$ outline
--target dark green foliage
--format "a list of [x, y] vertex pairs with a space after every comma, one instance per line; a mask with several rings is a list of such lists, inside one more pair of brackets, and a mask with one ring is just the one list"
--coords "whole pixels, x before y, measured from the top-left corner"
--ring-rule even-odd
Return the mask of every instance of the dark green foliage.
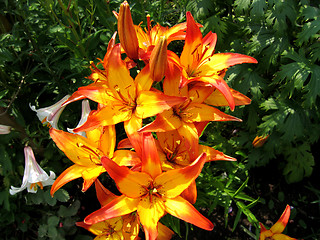
[[[252, 99], [251, 105], [237, 108], [232, 114], [242, 119], [243, 123], [211, 123], [202, 138], [206, 144], [237, 158], [239, 163], [221, 163], [207, 164], [199, 179], [197, 207], [206, 209], [211, 215], [217, 206], [223, 208], [225, 225], [231, 222], [232, 231], [239, 226], [250, 235], [254, 235], [239, 221], [245, 216], [258, 234], [258, 219], [254, 216], [252, 207], [259, 202], [259, 198], [252, 198], [248, 186], [248, 169], [267, 165], [273, 159], [274, 168], [280, 169], [288, 183], [297, 182], [311, 175], [314, 167], [318, 164], [311, 150], [312, 144], [319, 142], [320, 126], [319, 106], [320, 88], [320, 11], [318, 1], [298, 0], [270, 0], [192, 0], [158, 1], [137, 0], [130, 2], [134, 24], [146, 25], [146, 14], [150, 14], [152, 19], [162, 25], [170, 26], [185, 21], [185, 12], [190, 10], [197, 22], [202, 23], [204, 35], [210, 31], [218, 33], [216, 52], [236, 52], [253, 56], [260, 62], [256, 65], [247, 64], [231, 67], [227, 72], [226, 79], [229, 85]], [[65, 0], [7, 0], [0, 3], [0, 124], [14, 124], [14, 131], [0, 137], [0, 207], [1, 239], [89, 239], [74, 226], [74, 222], [84, 220], [78, 217], [80, 209], [79, 195], [81, 182], [74, 183], [76, 190], [67, 185], [52, 198], [49, 194], [49, 187], [34, 194], [21, 193], [10, 197], [8, 190], [11, 185], [20, 186], [24, 168], [23, 145], [28, 144], [34, 149], [37, 161], [46, 171], [53, 170], [58, 176], [71, 162], [60, 153], [49, 138], [48, 129], [40, 124], [34, 112], [30, 112], [29, 103], [39, 108], [51, 105], [67, 94], [73, 93], [78, 87], [88, 84], [89, 62], [104, 57], [109, 39], [117, 28], [113, 10], [118, 11], [121, 0], [106, 1], [100, 0], [69, 1]], [[80, 104], [74, 103], [61, 114], [60, 128], [75, 127], [80, 116]], [[179, 220], [166, 216], [162, 220], [180, 236], [187, 236], [191, 226], [186, 224], [186, 233], [182, 232]], [[254, 149], [251, 143], [256, 136], [270, 135], [265, 145]], [[179, 42], [169, 44], [169, 49], [182, 51], [182, 46]], [[236, 215], [231, 221], [228, 212], [231, 206]], [[273, 200], [269, 205], [275, 205]]]

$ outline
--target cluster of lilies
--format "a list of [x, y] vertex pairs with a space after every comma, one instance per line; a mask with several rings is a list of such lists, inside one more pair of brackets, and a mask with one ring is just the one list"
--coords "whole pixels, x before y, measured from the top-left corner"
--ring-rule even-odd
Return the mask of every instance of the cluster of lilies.
[[[244, 63], [258, 63], [253, 57], [235, 53], [214, 53], [218, 36], [210, 31], [204, 38], [200, 30], [201, 25], [195, 22], [191, 14], [187, 13], [187, 21], [169, 28], [157, 24], [152, 27], [150, 16], [147, 16], [147, 28], [143, 29], [140, 25], [134, 25], [128, 4], [125, 0], [121, 5], [119, 13], [115, 13], [118, 20], [118, 31], [120, 43], [116, 44], [116, 32], [109, 42], [107, 52], [97, 65], [91, 63], [92, 74], [88, 78], [93, 81], [89, 86], [80, 87], [77, 91], [61, 100], [50, 116], [40, 118], [44, 122], [48, 121], [51, 125], [50, 136], [56, 144], [74, 164], [63, 172], [54, 182], [51, 189], [51, 195], [67, 183], [78, 178], [84, 178], [82, 191], [86, 191], [94, 183], [101, 208], [87, 216], [83, 221], [76, 224], [97, 235], [96, 239], [137, 239], [141, 225], [147, 239], [171, 239], [173, 232], [158, 221], [167, 213], [206, 230], [212, 230], [214, 226], [210, 221], [195, 209], [193, 205], [197, 198], [196, 180], [206, 162], [221, 160], [232, 161], [237, 160], [210, 147], [199, 144], [199, 139], [206, 125], [212, 121], [242, 121], [219, 110], [214, 107], [229, 106], [232, 111], [236, 106], [250, 104], [250, 99], [239, 92], [230, 88], [223, 78], [229, 66]], [[66, 105], [82, 99], [82, 117], [77, 127], [66, 132], [57, 128], [57, 120]], [[97, 177], [106, 172], [113, 179], [121, 195], [115, 195], [103, 186]], [[166, 47], [174, 40], [184, 40], [183, 52], [179, 56]], [[123, 123], [127, 137], [117, 144], [115, 124]], [[275, 233], [263, 227], [262, 239], [270, 239]], [[97, 103], [97, 108], [91, 111], [88, 99]], [[291, 211], [287, 206], [285, 217], [287, 222]]]

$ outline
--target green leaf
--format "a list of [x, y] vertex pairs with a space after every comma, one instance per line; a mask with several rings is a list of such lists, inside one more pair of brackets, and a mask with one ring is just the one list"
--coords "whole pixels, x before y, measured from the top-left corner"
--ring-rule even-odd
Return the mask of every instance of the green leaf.
[[298, 46], [302, 46], [302, 45], [307, 43], [315, 39], [318, 39], [320, 35], [319, 36], [320, 26], [320, 19], [316, 19], [318, 20], [314, 20], [305, 24], [304, 25], [301, 32], [298, 33], [297, 38], [297, 42]]
[[54, 196], [58, 201], [63, 202], [67, 202], [70, 198], [69, 194], [66, 190], [62, 189], [59, 189], [59, 190], [55, 192]]
[[45, 237], [47, 235], [48, 227], [46, 224], [43, 224], [39, 226], [38, 231], [38, 236], [41, 237]]
[[234, 3], [236, 12], [239, 12], [237, 13], [242, 14], [242, 12], [244, 12], [248, 10], [250, 8], [251, 0], [236, 0]]
[[310, 146], [306, 143], [305, 143], [293, 148], [288, 148], [286, 152], [285, 151], [285, 156], [287, 160], [287, 163], [283, 171], [283, 173], [288, 183], [291, 183], [300, 181], [305, 177], [307, 177], [311, 175], [313, 168], [314, 164], [315, 166], [314, 158], [311, 152]]
[[192, 1], [188, 1], [188, 3], [186, 7], [186, 10], [191, 12], [195, 19], [198, 19], [203, 18], [209, 15], [210, 10], [214, 8], [214, 6], [213, 1], [209, 0], [190, 0]]
[[267, 2], [264, 0], [253, 0], [252, 4], [251, 5], [252, 8], [250, 12], [251, 16], [260, 18], [260, 17], [264, 16], [264, 11], [266, 7]]
[[305, 96], [305, 101], [307, 105], [308, 106], [310, 107], [316, 103], [316, 99], [319, 95], [320, 97], [320, 80], [319, 82], [320, 76], [320, 66], [316, 65], [313, 65], [311, 68], [311, 77], [309, 82], [305, 87], [305, 88], [308, 92]]
[[48, 219], [48, 226], [51, 227], [56, 227], [59, 223], [60, 219], [56, 216], [50, 216]]
[[57, 201], [56, 200], [55, 198], [51, 197], [50, 193], [50, 189], [44, 192], [44, 199], [48, 205], [53, 206], [55, 205]]

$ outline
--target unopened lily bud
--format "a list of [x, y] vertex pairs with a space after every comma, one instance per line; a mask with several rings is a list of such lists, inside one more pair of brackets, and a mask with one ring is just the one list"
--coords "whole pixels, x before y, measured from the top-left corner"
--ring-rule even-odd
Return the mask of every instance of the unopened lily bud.
[[267, 139], [268, 139], [269, 135], [265, 136], [256, 136], [252, 143], [253, 147], [258, 148], [263, 146]]
[[129, 5], [127, 1], [125, 1], [121, 4], [118, 19], [118, 30], [120, 42], [122, 47], [126, 53], [129, 58], [133, 59], [137, 59], [139, 58], [138, 54], [139, 46], [137, 35], [134, 26], [131, 14]]
[[164, 36], [162, 36], [157, 43], [152, 52], [150, 58], [150, 68], [151, 76], [154, 81], [161, 81], [165, 74], [167, 67], [167, 38]]

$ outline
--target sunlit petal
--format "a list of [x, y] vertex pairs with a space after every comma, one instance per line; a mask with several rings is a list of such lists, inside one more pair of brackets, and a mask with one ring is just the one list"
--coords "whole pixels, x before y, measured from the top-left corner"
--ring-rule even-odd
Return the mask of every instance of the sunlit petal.
[[273, 233], [282, 233], [284, 230], [287, 224], [290, 217], [290, 206], [288, 205], [287, 204], [286, 208], [279, 219], [270, 229]]
[[106, 205], [113, 200], [118, 197], [118, 196], [114, 194], [103, 186], [101, 182], [97, 179], [95, 182], [95, 186], [96, 192], [97, 197], [101, 205], [102, 206]]
[[109, 203], [98, 210], [92, 213], [85, 218], [84, 222], [88, 224], [92, 224], [116, 217], [131, 213], [137, 209], [137, 206], [140, 200], [139, 198], [135, 199], [126, 197], [125, 195], [121, 195]]
[[139, 203], [137, 210], [141, 224], [143, 225], [145, 231], [146, 239], [152, 240], [156, 240], [158, 235], [158, 227], [157, 229], [158, 222], [163, 215], [165, 214], [165, 210], [164, 203], [160, 198], [153, 195], [153, 197], [152, 198], [148, 196], [142, 199]]
[[165, 206], [165, 210], [170, 214], [185, 221], [204, 229], [207, 230], [211, 231], [214, 227], [212, 223], [206, 218], [202, 215], [186, 200], [179, 196], [175, 198], [172, 198], [174, 199], [169, 198], [164, 202]]
[[174, 198], [181, 194], [199, 175], [206, 160], [206, 155], [207, 154], [203, 153], [190, 165], [186, 167], [178, 169], [171, 170], [161, 174], [154, 180], [154, 185], [159, 187], [158, 190], [161, 195], [167, 198]]
[[116, 163], [110, 159], [106, 157], [102, 157], [101, 161], [111, 178], [115, 181], [120, 192], [131, 198], [137, 198], [145, 194], [147, 190], [146, 190], [152, 181], [152, 178], [147, 173], [141, 172], [134, 172], [130, 170], [124, 166], [120, 166]]

